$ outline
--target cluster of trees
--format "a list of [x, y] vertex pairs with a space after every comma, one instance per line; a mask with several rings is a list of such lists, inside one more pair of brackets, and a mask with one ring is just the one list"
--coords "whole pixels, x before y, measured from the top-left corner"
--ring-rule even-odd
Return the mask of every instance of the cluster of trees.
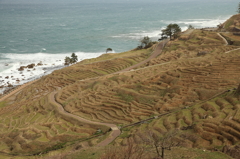
[[74, 53], [72, 53], [71, 57], [66, 56], [64, 62], [65, 62], [64, 65], [67, 65], [72, 64], [78, 61], [78, 58], [76, 54]]
[[[179, 25], [175, 24], [169, 24], [166, 29], [164, 29], [162, 30], [161, 39], [160, 37], [159, 41], [162, 40], [167, 39], [169, 36], [171, 41], [172, 38], [173, 39], [177, 38], [178, 36], [181, 32], [181, 27], [180, 29]], [[141, 43], [138, 47], [138, 49], [148, 48], [152, 46], [153, 43], [152, 43], [151, 39], [147, 36], [140, 40]]]
[[171, 39], [169, 40], [177, 38], [181, 32], [181, 28], [180, 27], [178, 24], [170, 24], [166, 27], [167, 28], [162, 30], [161, 38], [160, 40], [166, 39], [168, 37]]

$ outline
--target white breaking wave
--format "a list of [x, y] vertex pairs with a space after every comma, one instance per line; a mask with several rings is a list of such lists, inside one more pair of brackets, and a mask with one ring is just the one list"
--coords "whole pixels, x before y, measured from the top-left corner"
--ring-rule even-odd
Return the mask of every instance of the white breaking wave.
[[188, 25], [186, 26], [190, 25], [194, 26], [196, 28], [214, 27], [218, 27], [216, 26], [220, 24], [220, 23], [224, 23], [230, 16], [226, 16], [228, 17], [220, 17], [212, 19], [188, 19], [176, 21], [162, 21], [163, 23], [168, 24], [172, 23], [176, 23], [180, 25]]
[[127, 38], [137, 40], [142, 39], [142, 38], [147, 36], [150, 37], [150, 38], [155, 40], [160, 37], [161, 33], [161, 30], [164, 28], [161, 29], [153, 31], [141, 31], [136, 33], [122, 34], [115, 36], [111, 36], [114, 38]]
[[215, 19], [187, 19], [175, 21], [166, 21], [162, 20], [158, 22], [163, 25], [163, 24], [166, 26], [161, 27], [157, 30], [151, 31], [141, 31], [134, 33], [124, 34], [120, 34], [115, 36], [111, 36], [111, 37], [116, 38], [127, 38], [137, 40], [139, 40], [146, 36], [150, 37], [153, 40], [157, 40], [161, 35], [161, 30], [165, 29], [168, 24], [175, 23], [179, 25], [183, 31], [187, 30], [188, 26], [191, 25], [196, 28], [214, 27], [216, 27], [221, 23], [225, 22], [230, 16], [226, 17], [219, 17]]
[[[65, 67], [64, 64], [64, 60], [66, 56], [71, 56], [71, 53], [52, 54], [48, 53], [37, 53], [21, 54], [9, 53], [7, 54], [1, 53], [1, 58], [5, 59], [3, 60], [0, 59], [0, 86], [2, 85], [6, 86], [9, 84], [16, 85], [20, 85], [38, 78], [45, 75], [49, 74], [55, 70]], [[80, 61], [86, 59], [93, 58], [97, 57], [101, 55], [106, 52], [93, 53], [77, 52], [74, 53], [78, 56], [78, 61]], [[35, 66], [34, 69], [29, 69], [25, 68], [22, 72], [17, 70], [22, 66], [26, 66], [33, 63], [36, 65], [41, 62], [42, 62], [43, 66]], [[0, 93], [3, 93], [4, 89], [0, 89]], [[113, 54], [116, 51], [112, 51]]]

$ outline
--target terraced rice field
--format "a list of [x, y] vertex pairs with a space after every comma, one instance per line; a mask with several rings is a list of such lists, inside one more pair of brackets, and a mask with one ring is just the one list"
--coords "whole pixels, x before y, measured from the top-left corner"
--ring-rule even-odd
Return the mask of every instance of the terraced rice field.
[[[204, 52], [208, 54], [214, 54], [216, 55], [211, 58], [215, 57], [218, 54], [232, 50], [239, 47], [232, 45], [224, 46], [224, 41], [218, 36], [216, 32], [212, 32], [206, 31], [203, 32], [199, 30], [194, 30], [191, 34], [186, 37], [188, 38], [181, 38], [180, 36], [179, 40], [172, 42], [168, 43], [162, 54], [158, 57], [154, 59], [153, 59], [144, 66], [151, 66], [156, 64], [163, 63], [171, 61], [178, 60], [182, 58], [186, 59], [200, 57], [196, 55], [199, 52]], [[185, 37], [184, 34], [183, 37]]]
[[[155, 133], [160, 136], [168, 131], [179, 130], [179, 132], [175, 140], [177, 140], [180, 142], [180, 146], [191, 148], [202, 148], [211, 150], [216, 149], [221, 151], [225, 145], [235, 145], [239, 144], [240, 140], [240, 122], [239, 118], [240, 104], [239, 96], [235, 96], [235, 91], [231, 91], [223, 94], [213, 99], [207, 101], [203, 103], [194, 105], [185, 109], [178, 110], [168, 115], [153, 120], [148, 123], [143, 124], [132, 128], [123, 129], [123, 132], [127, 132], [128, 136], [132, 135], [136, 142], [141, 142], [141, 134], [138, 132], [144, 132], [150, 129]], [[118, 140], [120, 143], [124, 144], [126, 141], [125, 136]]]
[[10, 105], [5, 107], [4, 106], [5, 110], [1, 109], [0, 122], [1, 129], [0, 130], [0, 152], [15, 154], [33, 154], [59, 143], [64, 143], [71, 140], [76, 139], [84, 138], [88, 137], [92, 135], [97, 131], [97, 127], [92, 126], [77, 122], [73, 120], [69, 120], [56, 114], [48, 103], [46, 98], [43, 97], [38, 100], [33, 102], [23, 103], [19, 103], [19, 105]]
[[159, 64], [133, 71], [116, 74], [87, 80], [79, 81], [62, 89], [57, 95], [57, 101], [63, 105], [64, 105], [65, 109], [74, 114], [96, 121], [108, 121], [114, 119], [114, 122], [120, 124], [127, 124], [144, 119], [155, 114], [159, 114], [203, 100], [207, 99], [212, 96], [222, 91], [235, 86], [240, 82], [240, 69], [237, 65], [240, 63], [239, 52], [236, 53], [218, 55], [218, 58], [212, 58], [211, 62], [207, 56], [185, 60], [181, 59], [171, 62], [171, 63]]
[[[183, 147], [188, 147], [213, 149], [216, 148], [220, 150], [225, 145], [234, 145], [239, 144], [239, 122], [235, 122], [238, 115], [238, 99], [231, 94], [224, 94], [222, 98], [219, 97], [198, 105], [193, 104], [209, 99], [217, 94], [232, 88], [236, 88], [240, 81], [239, 67], [240, 59], [238, 50], [230, 52], [232, 54], [225, 54], [230, 50], [236, 49], [236, 46], [222, 46], [223, 42], [221, 38], [216, 35], [212, 31], [205, 34], [216, 38], [218, 43], [205, 45], [208, 53], [204, 56], [197, 56], [198, 50], [193, 50], [185, 54], [184, 50], [169, 51], [169, 46], [184, 42], [178, 40], [173, 42], [165, 48], [165, 54], [158, 57], [152, 60], [144, 67], [131, 71], [77, 82], [71, 86], [67, 86], [58, 93], [57, 97], [57, 101], [65, 104], [65, 109], [74, 114], [80, 115], [91, 120], [100, 121], [107, 121], [111, 120], [115, 123], [123, 125], [129, 124], [138, 121], [160, 114], [173, 111], [174, 113], [165, 117], [155, 120], [148, 124], [144, 124], [127, 132], [123, 129], [123, 133], [116, 143], [126, 143], [125, 137], [134, 136], [137, 143], [140, 137], [137, 133], [146, 130], [152, 129], [160, 135], [170, 130], [181, 129], [181, 134], [177, 137]], [[222, 100], [225, 105], [220, 107], [217, 103]], [[198, 39], [203, 42], [198, 45], [204, 45], [204, 39]], [[184, 56], [173, 56], [177, 54], [184, 54]], [[75, 87], [75, 93], [69, 92]], [[179, 111], [179, 108], [188, 108]], [[165, 58], [169, 56], [174, 58]], [[190, 50], [187, 46], [185, 49]], [[233, 102], [229, 103], [230, 99]]]
[[[127, 131], [126, 136], [133, 134], [137, 143], [138, 137], [137, 130], [152, 129], [159, 134], [170, 130], [181, 129], [184, 133], [177, 137], [184, 147], [211, 148], [226, 144], [234, 145], [239, 143], [239, 99], [228, 92], [220, 98], [208, 99], [222, 92], [235, 87], [240, 83], [240, 51], [236, 50], [229, 53], [224, 53], [237, 48], [236, 46], [223, 46], [224, 41], [214, 32], [196, 30], [184, 38], [169, 42], [161, 55], [153, 59], [141, 67], [125, 72], [119, 72], [148, 58], [153, 49], [133, 51], [116, 55], [107, 54], [95, 59], [87, 60], [54, 72], [32, 84], [0, 103], [0, 143], [0, 152], [16, 154], [33, 154], [48, 147], [69, 142], [73, 139], [83, 139], [96, 133], [100, 129], [107, 132], [106, 127], [82, 123], [58, 113], [48, 98], [51, 93], [57, 91], [56, 101], [62, 105], [67, 112], [89, 120], [117, 124], [122, 126], [142, 120], [150, 117], [168, 112], [175, 112], [141, 126]], [[115, 143], [124, 143], [124, 134]], [[202, 51], [206, 52], [206, 56], [197, 54]], [[195, 104], [205, 100], [209, 101], [197, 105]]]
[[[0, 133], [0, 152], [10, 154], [21, 154], [25, 155], [38, 153], [47, 149], [50, 149], [56, 145], [64, 144], [70, 141], [87, 138], [95, 134], [99, 129], [105, 132], [109, 129], [104, 126], [82, 123], [78, 121], [60, 114], [55, 110], [53, 105], [49, 102], [48, 95], [58, 88], [62, 88], [66, 86], [71, 86], [77, 81], [100, 76], [115, 72], [130, 66], [148, 57], [152, 50], [148, 49], [143, 54], [142, 50], [139, 54], [134, 53], [133, 55], [129, 54], [127, 59], [125, 53], [122, 58], [102, 61], [97, 63], [80, 64], [76, 64], [61, 70], [55, 71], [51, 74], [26, 87], [0, 103], [0, 124], [1, 128]], [[69, 92], [65, 92], [71, 94], [76, 93], [76, 89], [74, 88]]]

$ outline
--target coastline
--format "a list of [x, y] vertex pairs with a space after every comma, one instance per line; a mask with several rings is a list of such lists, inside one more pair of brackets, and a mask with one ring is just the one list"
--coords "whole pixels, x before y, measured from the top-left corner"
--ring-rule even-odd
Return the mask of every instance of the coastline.
[[[38, 53], [37, 53], [35, 58], [30, 59], [29, 56], [31, 55], [21, 55], [23, 56], [21, 60], [24, 59], [25, 61], [21, 61], [9, 63], [0, 63], [0, 65], [4, 65], [3, 66], [2, 68], [7, 67], [1, 72], [0, 73], [0, 96], [3, 95], [8, 92], [15, 88], [24, 84], [40, 78], [51, 73], [55, 70], [58, 70], [68, 66], [64, 66], [64, 58], [71, 55], [70, 53], [68, 54], [52, 54], [44, 53], [46, 54]], [[101, 56], [105, 52], [91, 53], [87, 53], [77, 52], [76, 55], [77, 55], [79, 60], [78, 62], [81, 62], [82, 60], [94, 58]], [[29, 67], [32, 65], [34, 67]], [[34, 54], [30, 56], [34, 56]], [[111, 52], [114, 53], [116, 52]]]
[[45, 70], [44, 74], [40, 74], [32, 77], [30, 77], [25, 80], [20, 81], [15, 83], [14, 84], [9, 82], [9, 84], [7, 85], [1, 85], [0, 92], [0, 99], [4, 97], [4, 96], [17, 89], [20, 87], [21, 87], [27, 84], [28, 86], [28, 83], [33, 83], [33, 82], [38, 80], [44, 76], [51, 74], [53, 71], [61, 69], [65, 67], [69, 67], [68, 66], [64, 66], [64, 65], [62, 66], [56, 66], [53, 68], [54, 67], [45, 68]]
[[[41, 53], [31, 54], [14, 54], [14, 53], [9, 57], [15, 57], [8, 60], [2, 62], [4, 63], [0, 63], [0, 67], [2, 67], [2, 72], [0, 72], [0, 96], [3, 95], [8, 92], [15, 88], [24, 84], [40, 78], [51, 73], [55, 70], [57, 70], [66, 67], [63, 63], [64, 58], [70, 54], [70, 53], [55, 54], [40, 52]], [[79, 62], [85, 59], [89, 59], [93, 58], [98, 57], [105, 53], [105, 52], [88, 53], [80, 52], [76, 52], [77, 56], [81, 59]], [[35, 63], [36, 67], [33, 69], [27, 69], [23, 71], [19, 71], [16, 69], [18, 69], [23, 65], [25, 66], [31, 64]], [[211, 20], [208, 22], [211, 22], [209, 27], [213, 27], [220, 19], [215, 21]], [[192, 24], [190, 19], [189, 22], [177, 21], [177, 23]], [[36, 65], [40, 61], [44, 62], [43, 66], [38, 66]], [[201, 28], [199, 24], [197, 22], [195, 28]], [[19, 59], [19, 62], [14, 62]], [[7, 62], [12, 62], [12, 65]], [[17, 55], [16, 59], [15, 55]], [[185, 30], [185, 26], [184, 29], [182, 30]], [[36, 59], [38, 59], [38, 62], [37, 61]], [[158, 31], [161, 32], [161, 30]]]

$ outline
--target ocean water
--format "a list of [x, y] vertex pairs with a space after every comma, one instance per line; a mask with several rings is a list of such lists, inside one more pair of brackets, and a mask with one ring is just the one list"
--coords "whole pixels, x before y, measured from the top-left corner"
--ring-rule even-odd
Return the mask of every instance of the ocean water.
[[[190, 24], [197, 28], [208, 27], [214, 27], [223, 22], [236, 12], [238, 4], [238, 0], [193, 1], [186, 2], [180, 1], [174, 1], [164, 2], [160, 0], [138, 1], [134, 0], [124, 1], [108, 1], [100, 0], [95, 2], [77, 1], [56, 1], [48, 0], [50, 1], [4, 0], [0, 0], [0, 86], [9, 82], [15, 85], [23, 83], [48, 73], [55, 69], [63, 67], [63, 59], [74, 51], [78, 56], [79, 60], [96, 57], [104, 53], [107, 48], [112, 48], [116, 52], [123, 52], [137, 47], [141, 38], [148, 36], [153, 40], [157, 40], [162, 29], [170, 23], [176, 23], [180, 25], [183, 31]], [[44, 65], [40, 67], [36, 67], [35, 71], [32, 70], [20, 72], [16, 69], [21, 66], [33, 63], [37, 63], [42, 61]], [[17, 84], [16, 79], [22, 81]], [[6, 75], [12, 78], [5, 79]], [[51, 71], [46, 72], [46, 69]]]

